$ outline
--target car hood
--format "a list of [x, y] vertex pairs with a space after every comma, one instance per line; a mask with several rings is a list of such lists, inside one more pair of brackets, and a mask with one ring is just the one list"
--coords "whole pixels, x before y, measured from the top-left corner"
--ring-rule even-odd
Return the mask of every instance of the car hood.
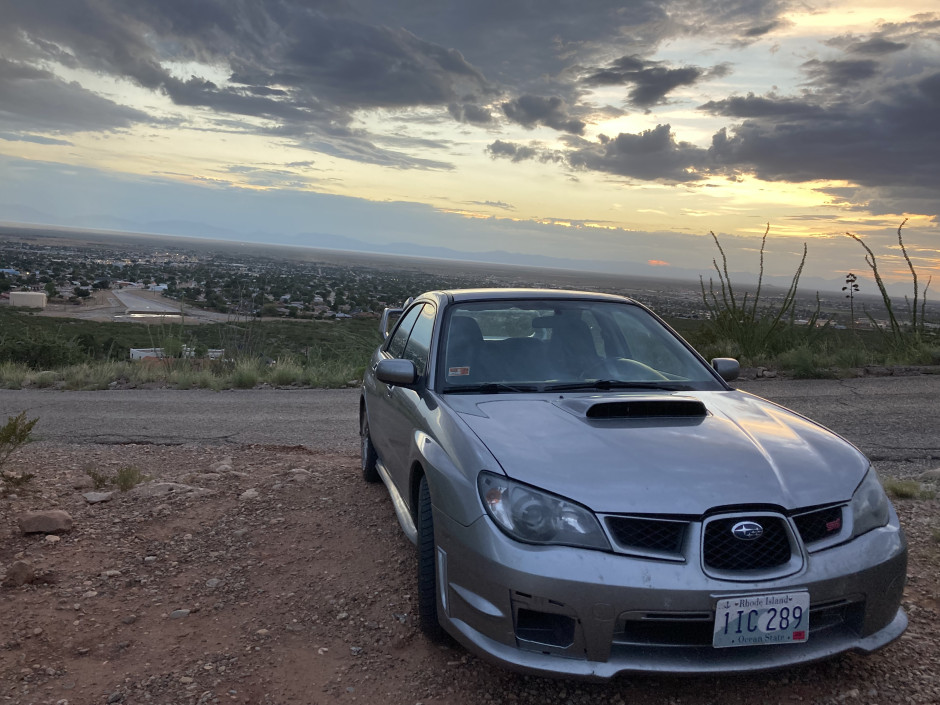
[[[575, 500], [597, 512], [700, 515], [716, 507], [759, 504], [794, 509], [849, 499], [869, 467], [868, 460], [851, 444], [822, 427], [782, 407], [741, 391], [647, 394], [531, 395], [449, 396], [446, 401], [482, 441], [509, 477]], [[702, 413], [685, 416], [662, 416], [642, 412], [677, 404], [697, 407]], [[601, 414], [601, 419], [590, 409], [623, 409], [630, 404], [640, 409], [639, 416], [621, 413]]]

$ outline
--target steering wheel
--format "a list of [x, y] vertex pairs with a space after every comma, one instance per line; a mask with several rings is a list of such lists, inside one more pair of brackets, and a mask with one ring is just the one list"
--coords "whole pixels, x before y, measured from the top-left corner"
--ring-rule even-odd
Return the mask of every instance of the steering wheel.
[[628, 358], [604, 358], [592, 363], [581, 372], [580, 376], [587, 379], [616, 379], [624, 381], [661, 381], [670, 379], [657, 370], [644, 363]]

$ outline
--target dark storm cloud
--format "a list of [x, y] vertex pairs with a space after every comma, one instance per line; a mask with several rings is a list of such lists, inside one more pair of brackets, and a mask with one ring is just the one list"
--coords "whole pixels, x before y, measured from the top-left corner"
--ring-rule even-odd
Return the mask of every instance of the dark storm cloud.
[[524, 95], [511, 101], [503, 103], [501, 107], [508, 120], [532, 129], [540, 124], [564, 132], [579, 135], [583, 133], [585, 126], [584, 122], [572, 117], [568, 112], [568, 108], [563, 100], [557, 96], [547, 97], [531, 95]]
[[847, 84], [868, 79], [876, 75], [878, 68], [878, 63], [873, 60], [822, 60], [814, 59], [804, 63], [801, 67], [812, 83], [834, 87], [842, 87]]
[[[940, 74], [940, 69], [915, 81], [881, 85], [872, 92], [857, 91], [830, 104], [826, 95], [816, 96], [815, 111], [808, 98], [803, 111], [793, 111], [793, 102], [761, 99], [766, 108], [761, 114], [754, 113], [730, 131], [723, 130], [715, 135], [710, 152], [714, 164], [733, 169], [752, 170], [760, 177], [769, 180], [806, 181], [817, 179], [846, 180], [864, 186], [918, 186], [925, 183], [940, 184], [940, 124], [935, 117], [940, 109]], [[722, 114], [732, 114], [733, 101], [723, 101], [711, 107], [724, 109]], [[744, 100], [737, 104], [747, 106], [751, 101]], [[737, 113], [744, 118], [744, 109]]]
[[659, 125], [655, 128], [637, 134], [621, 133], [615, 137], [600, 136], [598, 140], [591, 141], [576, 137], [566, 137], [567, 147], [566, 151], [556, 151], [530, 146], [523, 146], [497, 140], [486, 148], [492, 158], [506, 158], [516, 162], [531, 159], [538, 159], [542, 161], [561, 161], [572, 169], [594, 171], [642, 180], [673, 182], [692, 182], [700, 179], [708, 159], [707, 150], [676, 140], [669, 125]]
[[489, 110], [473, 104], [463, 103], [465, 104], [451, 103], [448, 106], [448, 112], [456, 121], [461, 122], [482, 125], [493, 123], [493, 117]]
[[768, 96], [758, 96], [750, 93], [745, 96], [735, 96], [717, 101], [710, 101], [702, 105], [700, 109], [716, 115], [738, 118], [802, 118], [809, 119], [821, 117], [825, 114], [824, 108], [810, 101], [796, 98], [779, 97], [772, 94]]
[[671, 68], [661, 62], [647, 61], [635, 55], [621, 57], [606, 67], [590, 70], [583, 80], [584, 85], [590, 86], [607, 85], [633, 85], [627, 96], [630, 103], [641, 108], [648, 108], [665, 101], [668, 94], [677, 88], [695, 84], [707, 77], [727, 75], [728, 67], [722, 66], [709, 70], [694, 66]]
[[879, 56], [894, 53], [908, 48], [909, 44], [901, 42], [896, 42], [880, 37], [875, 37], [870, 39], [849, 44], [845, 49], [851, 53]]
[[581, 168], [645, 180], [675, 181], [680, 182], [693, 181], [700, 178], [699, 170], [705, 163], [707, 154], [705, 150], [688, 143], [677, 141], [669, 125], [658, 125], [657, 127], [637, 134], [621, 133], [612, 139], [602, 135], [596, 143], [589, 143], [583, 140], [566, 154], [566, 160], [573, 168]]
[[[7, 129], [64, 133], [88, 130], [111, 130], [130, 126], [134, 123], [148, 119], [144, 113], [117, 104], [93, 93], [74, 83], [66, 83], [49, 72], [0, 58], [0, 126]], [[33, 136], [25, 141], [39, 142], [37, 137]]]
[[[410, 159], [405, 153], [396, 155], [347, 130], [356, 110], [380, 108], [392, 109], [464, 103], [460, 118], [468, 122], [486, 122], [484, 102], [496, 93], [481, 74], [457, 50], [426, 41], [400, 27], [378, 26], [357, 18], [354, 8], [342, 2], [179, 0], [126, 3], [113, 0], [53, 0], [42, 4], [15, 3], [5, 11], [0, 37], [6, 53], [27, 63], [56, 62], [130, 80], [145, 88], [166, 94], [177, 105], [209, 108], [217, 114], [271, 119], [282, 134], [294, 136], [299, 145], [332, 143], [329, 152], [376, 163], [427, 168], [440, 162]], [[231, 68], [231, 80], [221, 86], [201, 76], [182, 78], [171, 71], [172, 62], [190, 61]], [[22, 103], [44, 121], [71, 128], [62, 112], [29, 96], [22, 85], [16, 85], [28, 100]], [[130, 119], [147, 119], [141, 113], [128, 111], [100, 126], [123, 125]], [[352, 144], [337, 143], [351, 137]]]
[[494, 158], [505, 158], [515, 162], [519, 162], [538, 158], [540, 153], [538, 149], [531, 147], [503, 141], [497, 140], [487, 146], [486, 151]]

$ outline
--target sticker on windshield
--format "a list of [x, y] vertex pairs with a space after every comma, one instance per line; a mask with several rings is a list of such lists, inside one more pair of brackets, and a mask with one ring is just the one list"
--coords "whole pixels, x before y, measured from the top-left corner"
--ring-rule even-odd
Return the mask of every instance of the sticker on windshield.
[[468, 376], [470, 373], [470, 367], [450, 367], [448, 370], [448, 376]]

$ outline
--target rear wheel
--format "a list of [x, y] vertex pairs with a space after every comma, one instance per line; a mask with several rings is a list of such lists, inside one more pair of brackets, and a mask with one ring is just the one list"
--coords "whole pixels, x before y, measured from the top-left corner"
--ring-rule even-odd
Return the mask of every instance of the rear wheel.
[[419, 625], [425, 635], [435, 641], [443, 639], [443, 631], [438, 620], [437, 602], [436, 544], [434, 536], [432, 507], [430, 493], [426, 477], [422, 477], [419, 484], [417, 535], [418, 563], [418, 591]]
[[361, 414], [360, 425], [361, 457], [361, 467], [363, 479], [367, 482], [374, 483], [379, 481], [380, 477], [376, 466], [377, 460], [377, 454], [371, 440], [367, 415], [364, 409]]

